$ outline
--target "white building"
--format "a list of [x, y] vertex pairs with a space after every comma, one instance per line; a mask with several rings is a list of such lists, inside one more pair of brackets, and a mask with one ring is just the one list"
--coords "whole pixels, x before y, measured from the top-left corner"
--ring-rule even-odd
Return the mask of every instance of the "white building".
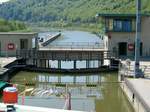
[[[34, 48], [38, 47], [37, 46], [37, 40], [38, 34], [36, 33], [5, 33], [1, 32], [0, 35], [0, 56], [16, 56], [16, 50], [28, 50]], [[36, 40], [34, 44], [33, 42], [33, 38], [34, 39]]]

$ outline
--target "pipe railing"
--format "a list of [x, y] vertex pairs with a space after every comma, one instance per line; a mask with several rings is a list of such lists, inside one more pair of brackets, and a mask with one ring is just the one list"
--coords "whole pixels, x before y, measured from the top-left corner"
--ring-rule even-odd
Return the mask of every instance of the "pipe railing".
[[[125, 77], [134, 77], [134, 65], [133, 64], [129, 65], [131, 64], [128, 65], [126, 64], [121, 64], [119, 68], [119, 74], [123, 75]], [[143, 74], [144, 72], [144, 77], [149, 78], [150, 78], [150, 65], [141, 64], [140, 67], [140, 68], [142, 71]]]
[[[31, 58], [36, 58], [34, 59], [38, 58], [43, 59], [49, 57], [47, 55], [49, 54], [45, 54], [43, 55], [42, 53], [43, 51], [38, 50], [40, 51], [32, 50], [17, 50], [16, 53], [16, 57], [18, 58], [22, 58], [26, 59]], [[104, 59], [116, 58], [118, 57], [115, 57], [113, 53], [109, 51], [99, 51], [104, 53], [98, 55], [101, 55], [101, 58]]]
[[92, 42], [57, 42], [59, 43], [55, 43], [49, 44], [49, 45], [44, 47], [42, 46], [39, 48], [45, 48], [54, 49], [58, 48], [56, 49], [67, 49], [65, 48], [70, 49], [104, 49], [104, 43]]

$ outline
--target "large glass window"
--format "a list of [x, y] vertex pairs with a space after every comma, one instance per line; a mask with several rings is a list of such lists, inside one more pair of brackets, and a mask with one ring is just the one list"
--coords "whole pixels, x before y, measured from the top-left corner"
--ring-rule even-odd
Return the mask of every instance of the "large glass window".
[[132, 31], [132, 24], [130, 20], [126, 20], [122, 21], [123, 26], [122, 24], [122, 30], [126, 32], [128, 32]]
[[114, 31], [124, 32], [128, 32], [132, 31], [132, 21], [130, 20], [115, 20], [114, 23]]
[[122, 31], [122, 21], [120, 20], [115, 20], [114, 23], [114, 31]]
[[105, 22], [106, 27], [106, 31], [122, 32], [130, 32], [135, 31], [136, 27], [136, 24], [135, 19], [115, 19], [107, 18]]

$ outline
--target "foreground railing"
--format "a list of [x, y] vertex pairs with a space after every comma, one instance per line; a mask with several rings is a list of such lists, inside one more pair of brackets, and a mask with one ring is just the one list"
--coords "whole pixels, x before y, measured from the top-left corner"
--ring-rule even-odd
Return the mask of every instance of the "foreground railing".
[[[123, 76], [124, 77], [134, 77], [134, 65], [132, 64], [127, 64], [121, 63], [119, 67], [119, 74]], [[140, 67], [142, 73], [144, 73], [144, 77], [146, 78], [150, 78], [150, 65], [146, 64], [141, 64]]]
[[[65, 50], [61, 50], [64, 52], [61, 54], [63, 59], [63, 57], [65, 58], [69, 58], [69, 60], [72, 56], [72, 53], [74, 52], [76, 56], [76, 58], [81, 58], [82, 60], [84, 59], [99, 60], [106, 59], [117, 58], [109, 51], [97, 51], [93, 52], [95, 51], [86, 50], [76, 51], [76, 50], [71, 52], [69, 52], [70, 50], [69, 51]], [[16, 53], [16, 57], [19, 58], [30, 59], [28, 58], [41, 59], [48, 59], [46, 58], [53, 59], [57, 59], [58, 55], [60, 55], [60, 53], [56, 51], [56, 52], [52, 50], [17, 50]], [[81, 55], [83, 51], [84, 55]]]

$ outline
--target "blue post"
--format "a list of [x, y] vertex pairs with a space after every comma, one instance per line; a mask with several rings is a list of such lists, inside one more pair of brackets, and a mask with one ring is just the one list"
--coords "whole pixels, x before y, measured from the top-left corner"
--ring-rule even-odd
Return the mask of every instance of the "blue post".
[[143, 75], [140, 69], [140, 65], [139, 61], [140, 57], [140, 49], [141, 35], [141, 0], [137, 0], [137, 5], [136, 20], [136, 32], [135, 47], [135, 66], [134, 70], [135, 78], [143, 77]]

